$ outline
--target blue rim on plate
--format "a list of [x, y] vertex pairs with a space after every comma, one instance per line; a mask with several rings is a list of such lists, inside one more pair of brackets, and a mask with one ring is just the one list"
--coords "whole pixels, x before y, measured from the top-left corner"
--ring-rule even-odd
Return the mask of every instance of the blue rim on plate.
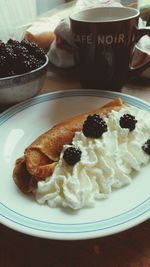
[[[10, 208], [4, 203], [0, 202], [0, 215], [2, 223], [11, 228], [28, 234], [40, 237], [56, 239], [69, 240], [82, 239], [93, 238], [107, 235], [119, 232], [129, 228], [138, 224], [144, 221], [150, 217], [150, 197], [139, 204], [133, 208], [127, 211], [115, 216], [106, 219], [94, 221], [90, 220], [84, 223], [64, 223], [49, 221], [45, 221], [32, 218], [24, 215], [15, 211]], [[150, 111], [150, 104], [135, 97], [116, 92], [93, 90], [71, 90], [69, 91], [62, 91], [54, 92], [38, 96], [31, 99], [23, 102], [7, 110], [0, 115], [0, 126], [2, 125], [12, 117], [16, 114], [30, 107], [38, 104], [44, 102], [54, 100], [60, 98], [86, 96], [101, 97], [109, 99], [113, 99], [117, 97], [121, 97], [121, 99], [129, 104], [144, 110]]]

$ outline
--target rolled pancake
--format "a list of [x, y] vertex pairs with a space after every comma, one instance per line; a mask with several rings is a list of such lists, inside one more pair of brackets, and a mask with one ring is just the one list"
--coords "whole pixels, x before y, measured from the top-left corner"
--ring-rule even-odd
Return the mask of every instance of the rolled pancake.
[[54, 126], [49, 130], [38, 137], [29, 147], [25, 149], [24, 156], [16, 161], [16, 164], [13, 173], [13, 177], [16, 184], [22, 192], [27, 193], [33, 192], [36, 187], [38, 181], [43, 180], [52, 175], [54, 169], [59, 159], [60, 154], [64, 145], [67, 144], [71, 144], [72, 140], [74, 136], [75, 132], [82, 130], [83, 124], [89, 114], [98, 114], [102, 117], [106, 116], [113, 110], [119, 111], [125, 105], [120, 98], [117, 98], [100, 108], [80, 115], [75, 116], [64, 121]]

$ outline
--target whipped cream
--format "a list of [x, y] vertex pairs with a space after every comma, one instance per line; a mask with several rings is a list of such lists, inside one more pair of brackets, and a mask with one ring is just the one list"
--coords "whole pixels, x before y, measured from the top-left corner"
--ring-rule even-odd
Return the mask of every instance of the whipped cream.
[[[65, 207], [69, 207], [73, 209], [79, 209], [85, 207], [92, 207], [97, 199], [107, 198], [114, 188], [120, 188], [131, 183], [133, 171], [140, 171], [142, 166], [148, 164], [150, 157], [143, 151], [142, 146], [150, 137], [150, 115], [148, 112], [132, 107], [122, 108], [119, 112], [115, 111], [112, 111], [105, 120], [107, 124], [108, 130], [107, 132], [103, 133], [102, 137], [97, 139], [85, 137], [82, 132], [76, 132], [72, 142], [74, 146], [78, 147], [82, 151], [81, 160], [73, 166], [70, 166], [64, 161], [63, 156], [64, 150], [70, 145], [65, 145], [60, 156], [60, 159], [51, 177], [49, 177], [44, 181], [40, 181], [35, 192], [36, 201], [41, 204], [47, 203], [51, 207], [61, 206]], [[122, 129], [119, 124], [120, 117], [125, 114], [129, 114], [134, 115], [137, 121], [135, 129], [130, 132], [129, 129]]]

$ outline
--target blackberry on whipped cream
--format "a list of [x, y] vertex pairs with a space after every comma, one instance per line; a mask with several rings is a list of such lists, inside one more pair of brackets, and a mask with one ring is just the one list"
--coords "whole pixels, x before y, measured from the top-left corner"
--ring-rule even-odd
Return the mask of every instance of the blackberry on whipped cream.
[[147, 153], [149, 156], [150, 154], [150, 139], [148, 139], [144, 144], [142, 147], [142, 148], [146, 154]]
[[97, 138], [101, 137], [103, 133], [107, 131], [107, 125], [105, 121], [97, 114], [93, 114], [95, 115], [89, 115], [85, 121], [83, 125], [83, 133], [86, 137]]
[[67, 164], [68, 163], [70, 165], [75, 165], [79, 160], [80, 162], [81, 155], [81, 151], [80, 149], [73, 146], [69, 146], [71, 147], [66, 148], [64, 152], [63, 158]]
[[120, 123], [121, 128], [127, 128], [131, 131], [133, 131], [135, 128], [135, 124], [136, 126], [137, 120], [134, 118], [136, 117], [130, 114], [126, 114], [124, 115], [120, 118], [119, 124]]

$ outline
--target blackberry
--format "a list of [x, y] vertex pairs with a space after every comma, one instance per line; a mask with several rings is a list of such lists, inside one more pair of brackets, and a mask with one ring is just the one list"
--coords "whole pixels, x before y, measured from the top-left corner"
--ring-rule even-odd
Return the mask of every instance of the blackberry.
[[73, 166], [74, 165], [78, 162], [80, 161], [81, 157], [81, 151], [80, 149], [73, 146], [69, 146], [71, 147], [66, 148], [64, 152], [63, 158], [66, 162], [68, 164]]
[[27, 72], [33, 70], [33, 66], [31, 65], [30, 61], [25, 59], [25, 61], [24, 59], [21, 63], [20, 69], [22, 69], [22, 72], [26, 73]]
[[135, 124], [136, 126], [137, 120], [136, 121], [135, 116], [133, 116], [130, 114], [126, 114], [121, 117], [120, 118], [119, 123], [122, 129], [123, 128], [127, 128], [131, 131], [133, 131], [135, 128]]
[[40, 66], [39, 61], [35, 56], [31, 55], [28, 59], [28, 60], [30, 64], [31, 68], [35, 68], [33, 67], [38, 68]]
[[2, 55], [0, 55], [0, 78], [3, 78], [5, 74], [8, 70], [7, 61], [6, 57]]
[[20, 44], [19, 41], [15, 40], [14, 40], [10, 38], [7, 42], [7, 46], [8, 45], [18, 46]]
[[18, 57], [17, 54], [12, 51], [9, 55], [10, 56], [6, 56], [7, 60], [7, 64], [8, 68], [12, 68], [11, 69], [13, 68], [14, 69], [16, 65], [18, 60], [17, 61]]
[[7, 64], [6, 56], [0, 55], [0, 64], [2, 68]]
[[22, 55], [26, 55], [24, 56], [28, 55], [29, 51], [28, 53], [28, 49], [20, 45], [16, 46], [14, 46], [13, 49], [15, 53], [19, 56]]
[[142, 147], [143, 151], [147, 154], [150, 155], [150, 139], [148, 139], [144, 144]]
[[6, 44], [0, 41], [0, 78], [21, 74], [34, 70], [38, 68], [44, 64], [46, 59], [44, 50], [40, 48], [34, 43], [30, 43], [29, 41], [23, 40], [21, 42], [11, 39], [9, 39]]
[[82, 130], [84, 135], [87, 137], [97, 138], [101, 137], [103, 133], [107, 131], [107, 125], [105, 121], [97, 114], [93, 114], [95, 115], [89, 115], [85, 121], [84, 120], [83, 128]]
[[26, 40], [22, 40], [21, 43], [21, 45], [28, 49], [28, 50], [30, 53], [34, 53], [36, 49], [39, 49], [37, 44], [33, 42], [30, 42]]
[[6, 47], [4, 43], [2, 41], [0, 44], [0, 55], [5, 55], [5, 51]]
[[7, 72], [7, 76], [10, 77], [8, 76], [12, 76], [16, 75], [15, 71], [13, 70], [11, 70]]
[[13, 53], [13, 51], [11, 47], [9, 46], [8, 45], [5, 49], [5, 55], [7, 59], [10, 59]]
[[45, 53], [43, 49], [41, 48], [39, 48], [35, 50], [35, 54], [37, 59], [41, 60], [45, 59]]

